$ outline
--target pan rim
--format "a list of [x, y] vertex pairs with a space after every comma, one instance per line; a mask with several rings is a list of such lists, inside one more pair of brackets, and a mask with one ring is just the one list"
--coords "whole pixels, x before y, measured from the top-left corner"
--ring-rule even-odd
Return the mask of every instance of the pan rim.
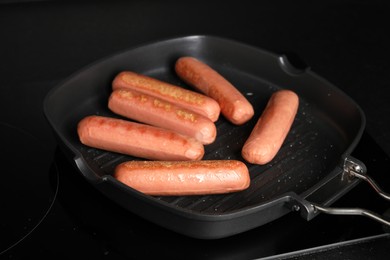
[[[125, 53], [136, 52], [151, 46], [160, 46], [170, 44], [179, 41], [216, 41], [229, 42], [230, 44], [242, 46], [242, 47], [253, 51], [265, 53], [276, 59], [280, 57], [276, 54], [272, 53], [251, 45], [235, 40], [212, 35], [187, 35], [172, 38], [168, 38], [157, 40], [144, 44], [140, 44], [134, 47], [125, 50], [119, 51], [111, 55], [101, 58], [73, 73], [48, 92], [44, 100], [43, 108], [45, 116], [60, 141], [64, 144], [63, 148], [71, 150], [70, 159], [73, 163], [78, 158], [84, 160], [82, 153], [77, 148], [72, 145], [71, 141], [61, 134], [61, 128], [58, 124], [52, 112], [53, 100], [60, 90], [65, 89], [69, 83], [76, 80], [80, 75], [117, 57], [121, 56]], [[301, 196], [298, 194], [285, 193], [269, 201], [250, 208], [244, 212], [241, 210], [231, 212], [212, 215], [189, 211], [183, 208], [175, 207], [169, 207], [173, 212], [198, 220], [210, 220], [233, 219], [258, 212], [264, 207], [275, 200], [280, 201], [284, 201], [290, 196]], [[328, 81], [311, 70], [306, 70], [303, 74], [324, 82], [335, 92], [347, 99], [353, 104], [360, 117], [360, 125], [348, 146], [345, 150], [340, 159], [341, 160], [352, 153], [363, 135], [366, 123], [366, 118], [364, 113], [360, 106], [354, 102], [352, 98], [347, 95], [340, 89], [335, 86]], [[108, 175], [91, 177], [83, 174], [93, 185], [98, 186], [103, 183], [109, 184], [112, 176]], [[163, 208], [168, 206], [163, 201], [153, 198], [153, 204], [158, 202]], [[145, 195], [146, 204], [150, 200], [150, 196]]]

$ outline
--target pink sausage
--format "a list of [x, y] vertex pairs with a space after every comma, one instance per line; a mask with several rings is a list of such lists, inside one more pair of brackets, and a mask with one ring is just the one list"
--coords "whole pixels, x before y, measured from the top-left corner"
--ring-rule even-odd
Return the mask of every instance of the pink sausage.
[[293, 91], [287, 90], [279, 90], [273, 94], [268, 102], [266, 107], [245, 143], [242, 149], [242, 157], [248, 162], [261, 165], [270, 162], [275, 156], [281, 147], [291, 127], [297, 112], [299, 104], [299, 97]]
[[204, 144], [209, 144], [215, 141], [216, 135], [216, 125], [208, 118], [189, 110], [187, 110], [176, 105], [158, 98], [129, 89], [116, 89], [110, 94], [108, 105], [109, 109], [115, 113], [134, 120], [144, 123], [175, 131], [181, 134], [192, 137]]
[[254, 113], [254, 109], [248, 100], [243, 96], [241, 92], [221, 75], [206, 64], [192, 57], [181, 57], [176, 61], [175, 68], [177, 74], [181, 79], [201, 92], [217, 101], [220, 106], [222, 114], [232, 123], [238, 125], [242, 125], [253, 117]]
[[207, 117], [214, 122], [218, 120], [220, 112], [219, 104], [213, 99], [202, 94], [162, 81], [156, 79], [148, 76], [139, 74], [131, 71], [123, 71], [116, 76], [112, 83], [112, 87], [114, 90], [120, 88], [129, 88], [143, 93], [148, 94], [175, 104], [184, 108], [195, 112]]
[[250, 184], [250, 178], [248, 169], [244, 163], [236, 160], [203, 160], [199, 161], [129, 161], [118, 165], [115, 170], [114, 177], [123, 183], [139, 191], [149, 195], [168, 196], [199, 195], [226, 193], [241, 191], [247, 188]]
[[80, 141], [84, 144], [91, 147], [124, 154], [147, 159], [160, 160], [201, 160], [204, 154], [204, 147], [200, 142], [192, 138], [181, 135], [169, 130], [147, 125], [114, 118], [99, 116], [87, 116], [80, 121], [77, 129]]

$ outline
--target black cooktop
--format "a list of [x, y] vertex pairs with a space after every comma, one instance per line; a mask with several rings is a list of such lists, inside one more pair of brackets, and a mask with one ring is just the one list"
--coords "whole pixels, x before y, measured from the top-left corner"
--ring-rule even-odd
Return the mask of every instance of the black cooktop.
[[[356, 259], [381, 258], [390, 253], [390, 240], [383, 225], [366, 218], [357, 216], [334, 216], [321, 214], [309, 222], [293, 213], [253, 230], [231, 237], [218, 240], [201, 240], [185, 237], [151, 223], [119, 207], [91, 186], [67, 160], [59, 148], [43, 115], [42, 104], [48, 91], [77, 70], [94, 61], [116, 52], [151, 41], [186, 34], [211, 34], [234, 39], [279, 53], [291, 52], [304, 60], [317, 73], [331, 81], [353, 98], [362, 107], [367, 117], [367, 128], [353, 155], [367, 166], [368, 172], [386, 191], [390, 190], [388, 171], [390, 148], [390, 123], [388, 119], [390, 90], [387, 77], [390, 40], [386, 37], [388, 30], [386, 21], [388, 6], [385, 1], [324, 1], [313, 4], [293, 3], [289, 1], [274, 1], [261, 4], [261, 8], [248, 2], [226, 3], [222, 9], [220, 4], [196, 2], [185, 4], [173, 0], [168, 3], [133, 1], [83, 1], [79, 2], [47, 1], [18, 1], [18, 3], [2, 3], [0, 10], [0, 34], [2, 38], [0, 45], [0, 131], [2, 178], [0, 186], [1, 204], [0, 253], [5, 258], [31, 258], [44, 256], [59, 259], [90, 257], [110, 259], [125, 259], [161, 257], [199, 259], [251, 259], [276, 256], [294, 259], [323, 259], [337, 256]], [[381, 214], [389, 210], [389, 203], [380, 198], [366, 183], [361, 183], [332, 206], [366, 208]]]
[[[375, 247], [374, 238], [379, 241], [378, 248], [370, 255], [389, 253], [390, 248], [382, 245], [390, 242], [390, 237], [384, 235], [386, 228], [378, 223], [360, 216], [334, 216], [322, 214], [308, 222], [297, 214], [291, 213], [273, 222], [247, 232], [232, 237], [216, 240], [204, 240], [189, 238], [153, 224], [123, 209], [104, 196], [84, 179], [58, 148], [52, 151], [40, 143], [33, 135], [3, 123], [0, 128], [2, 141], [15, 140], [8, 147], [24, 147], [28, 155], [21, 164], [18, 149], [5, 155], [10, 163], [15, 164], [15, 175], [2, 184], [2, 198], [9, 198], [5, 204], [7, 210], [3, 215], [2, 250], [5, 256], [10, 258], [46, 256], [56, 258], [70, 258], [74, 256], [119, 258], [148, 258], [165, 256], [171, 259], [181, 258], [184, 254], [188, 259], [251, 259], [285, 254], [303, 250], [314, 250], [318, 247], [337, 245], [327, 251], [328, 256], [334, 252], [354, 253], [368, 242], [371, 248]], [[387, 187], [390, 183], [381, 172], [389, 162], [389, 158], [378, 146], [366, 132], [353, 155], [363, 160], [368, 168], [371, 176]], [[383, 200], [365, 183], [361, 183], [333, 205], [337, 207], [359, 207], [366, 208], [381, 214], [388, 210], [388, 203]], [[359, 243], [350, 245], [345, 242], [360, 239]], [[288, 259], [293, 255], [284, 255]], [[319, 253], [315, 251], [310, 255]]]

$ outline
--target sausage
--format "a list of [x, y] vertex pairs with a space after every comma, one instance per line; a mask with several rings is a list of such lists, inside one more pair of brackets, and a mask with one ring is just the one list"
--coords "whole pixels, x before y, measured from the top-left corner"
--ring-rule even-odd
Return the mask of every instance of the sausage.
[[277, 153], [281, 147], [292, 125], [298, 109], [299, 103], [299, 98], [297, 94], [289, 90], [280, 90], [272, 94], [272, 95], [268, 102], [266, 107], [251, 132], [242, 149], [242, 157], [248, 162], [262, 165], [271, 161]]
[[84, 118], [78, 123], [77, 129], [80, 141], [87, 146], [147, 159], [160, 160], [200, 160], [204, 154], [204, 148], [202, 144], [196, 140], [169, 130], [143, 124], [132, 122], [126, 120], [102, 116], [91, 115]]
[[218, 120], [220, 113], [220, 109], [219, 105], [215, 100], [200, 93], [183, 88], [148, 76], [129, 71], [122, 71], [114, 79], [112, 83], [112, 87], [114, 90], [120, 88], [130, 88], [156, 97], [173, 103], [189, 110], [191, 110], [207, 117], [214, 122]]
[[174, 104], [140, 92], [128, 89], [115, 89], [111, 94], [109, 98], [108, 105], [109, 109], [115, 113], [134, 120], [156, 126], [172, 130], [177, 132], [194, 138], [204, 144], [209, 144], [215, 141], [216, 135], [216, 126], [210, 119], [194, 112], [180, 107]]
[[192, 57], [180, 57], [175, 64], [175, 70], [178, 76], [185, 82], [206, 95], [216, 100], [220, 106], [221, 112], [225, 117], [227, 119], [234, 124], [239, 125], [243, 124], [252, 118], [254, 114], [254, 110], [250, 102], [243, 96], [241, 92], [220, 74], [206, 64]]
[[247, 167], [243, 162], [235, 160], [203, 160], [199, 161], [127, 161], [116, 166], [114, 174], [114, 178], [127, 185], [139, 191], [149, 195], [165, 196], [202, 195], [215, 194], [236, 192], [246, 189], [250, 184], [250, 175]]

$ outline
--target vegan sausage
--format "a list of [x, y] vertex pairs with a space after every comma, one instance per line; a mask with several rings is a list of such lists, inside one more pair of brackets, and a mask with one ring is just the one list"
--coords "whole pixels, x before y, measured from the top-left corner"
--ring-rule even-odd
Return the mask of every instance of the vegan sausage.
[[194, 139], [169, 130], [147, 125], [109, 117], [92, 115], [84, 118], [79, 122], [77, 130], [80, 141], [84, 144], [91, 147], [124, 154], [147, 159], [160, 160], [201, 160], [204, 154], [204, 146], [198, 141]]
[[243, 124], [252, 118], [254, 114], [254, 110], [251, 104], [240, 91], [221, 75], [211, 67], [195, 58], [191, 57], [180, 57], [175, 64], [175, 71], [180, 78], [188, 84], [201, 92], [217, 101], [220, 107], [222, 113], [225, 117], [227, 119], [234, 124], [239, 125]]
[[263, 165], [271, 161], [280, 149], [294, 121], [299, 105], [299, 98], [297, 94], [289, 90], [280, 90], [272, 94], [272, 95], [268, 102], [266, 107], [257, 122], [242, 149], [242, 155], [245, 160], [250, 163]]
[[167, 101], [162, 100], [158, 98], [129, 89], [116, 89], [111, 94], [109, 98], [108, 105], [109, 109], [115, 113], [136, 121], [172, 130], [177, 132], [194, 138], [204, 144], [210, 144], [216, 139], [216, 126], [210, 119], [194, 112], [180, 107]]
[[218, 120], [220, 113], [220, 108], [218, 103], [211, 98], [203, 94], [190, 90], [144, 75], [129, 71], [123, 71], [115, 77], [112, 83], [112, 89], [125, 88], [130, 88], [137, 91], [154, 96], [161, 99], [171, 102], [184, 108], [198, 113], [209, 118], [210, 120], [214, 122]]
[[129, 161], [119, 164], [115, 170], [114, 177], [121, 182], [139, 191], [149, 195], [166, 196], [201, 195], [227, 193], [240, 191], [246, 189], [250, 184], [250, 178], [248, 169], [243, 162], [235, 160], [203, 160], [199, 161]]

